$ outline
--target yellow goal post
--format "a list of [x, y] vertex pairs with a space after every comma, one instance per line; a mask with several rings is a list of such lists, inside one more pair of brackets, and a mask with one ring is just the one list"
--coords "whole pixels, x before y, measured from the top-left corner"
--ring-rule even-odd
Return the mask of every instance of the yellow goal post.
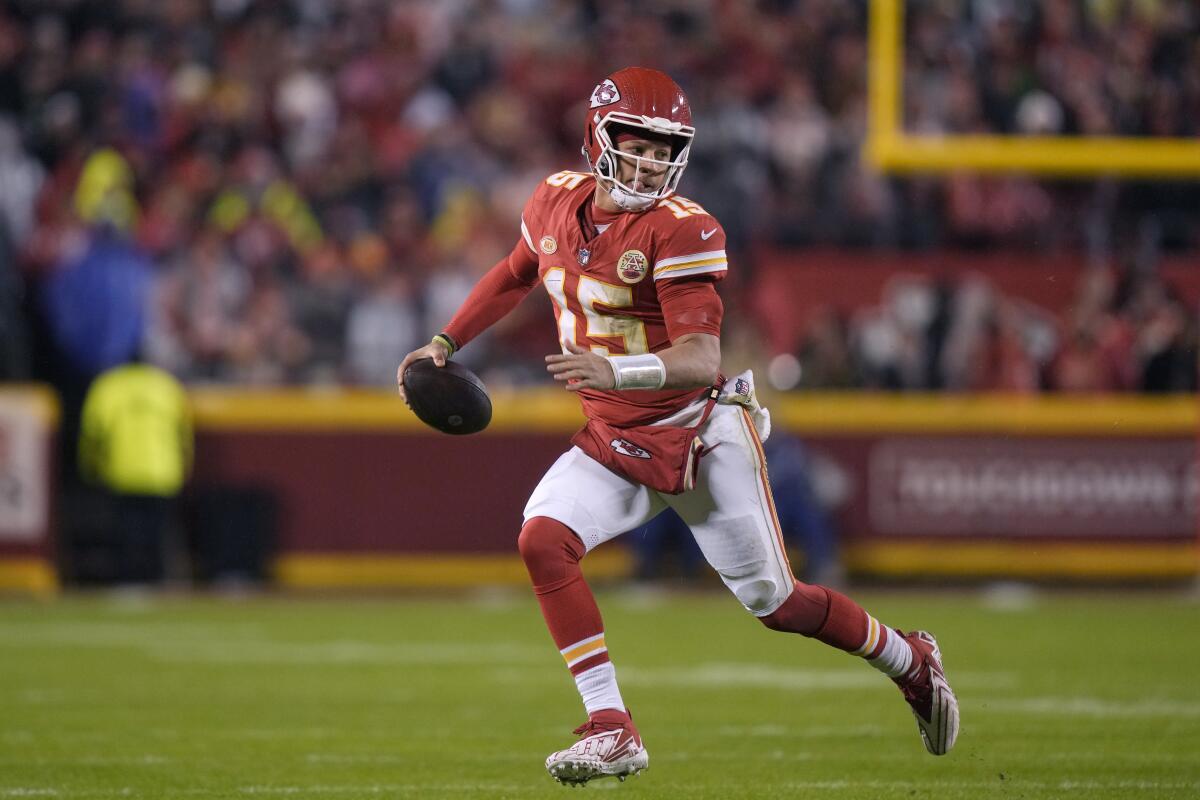
[[906, 0], [871, 0], [868, 39], [869, 99], [868, 130], [863, 149], [869, 161], [883, 171], [893, 173], [935, 173], [955, 171], [988, 172], [1017, 172], [1054, 176], [1118, 176], [1193, 179], [1200, 177], [1200, 138], [974, 135], [916, 135], [905, 132], [903, 120], [904, 16]]

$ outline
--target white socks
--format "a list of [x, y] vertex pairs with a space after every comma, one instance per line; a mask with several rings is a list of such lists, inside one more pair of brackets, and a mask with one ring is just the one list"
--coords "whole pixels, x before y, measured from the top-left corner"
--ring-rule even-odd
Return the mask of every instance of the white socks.
[[879, 625], [880, 634], [885, 637], [885, 642], [882, 650], [878, 656], [872, 659], [867, 659], [868, 663], [890, 677], [897, 678], [906, 674], [912, 665], [913, 656], [911, 645], [895, 630]]
[[611, 662], [605, 662], [574, 676], [586, 710], [589, 715], [603, 709], [611, 709], [626, 710], [615, 677], [615, 668]]

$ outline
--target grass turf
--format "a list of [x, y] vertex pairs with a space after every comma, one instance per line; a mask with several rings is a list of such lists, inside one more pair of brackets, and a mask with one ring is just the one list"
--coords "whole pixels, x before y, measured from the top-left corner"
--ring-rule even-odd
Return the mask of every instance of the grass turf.
[[[0, 603], [0, 797], [103, 798], [561, 798], [575, 791], [555, 784], [541, 768], [545, 754], [566, 744], [583, 716], [575, 690], [529, 596], [517, 594], [468, 597], [336, 599], [268, 596], [237, 601], [190, 595], [131, 600], [113, 596], [76, 596], [45, 603]], [[977, 593], [852, 593], [880, 619], [901, 627], [925, 627], [937, 634], [962, 707], [963, 729], [956, 750], [941, 759], [925, 754], [909, 711], [890, 682], [858, 660], [803, 638], [768, 632], [723, 594], [659, 597], [612, 590], [599, 595], [618, 675], [651, 753], [651, 770], [625, 783], [598, 781], [582, 790], [640, 798], [1088, 798], [1194, 798], [1200, 796], [1200, 607], [1195, 598], [1176, 594], [1039, 595], [1030, 602], [996, 603]]]

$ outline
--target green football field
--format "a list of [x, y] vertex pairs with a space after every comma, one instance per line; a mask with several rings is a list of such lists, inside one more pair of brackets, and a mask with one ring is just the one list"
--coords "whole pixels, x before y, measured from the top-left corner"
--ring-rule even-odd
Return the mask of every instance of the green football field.
[[599, 594], [618, 675], [650, 752], [650, 770], [622, 784], [610, 779], [577, 790], [555, 784], [541, 768], [546, 753], [566, 745], [583, 714], [574, 688], [531, 599], [522, 592], [439, 597], [331, 598], [268, 596], [237, 600], [198, 596], [138, 597], [98, 595], [0, 603], [0, 798], [556, 798], [583, 792], [632, 798], [1200, 798], [1200, 602], [1188, 593], [991, 594], [980, 592], [851, 592], [882, 620], [899, 627], [926, 627], [937, 634], [962, 708], [962, 731], [956, 750], [942, 758], [928, 756], [897, 689], [864, 663], [812, 641], [765, 630], [722, 593], [683, 596], [612, 590]]

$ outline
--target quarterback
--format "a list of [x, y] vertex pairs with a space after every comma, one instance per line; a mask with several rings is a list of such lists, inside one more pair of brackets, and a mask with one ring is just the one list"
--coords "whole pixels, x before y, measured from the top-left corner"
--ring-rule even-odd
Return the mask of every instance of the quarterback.
[[583, 143], [588, 172], [563, 171], [547, 177], [535, 190], [523, 210], [519, 237], [512, 252], [484, 275], [444, 330], [427, 345], [406, 356], [397, 373], [402, 398], [404, 369], [415, 359], [431, 357], [438, 366], [508, 312], [540, 283], [552, 301], [562, 352], [545, 357], [549, 374], [580, 399], [588, 423], [532, 492], [517, 542], [549, 631], [579, 689], [589, 719], [575, 731], [580, 740], [546, 758], [546, 769], [561, 782], [579, 784], [603, 776], [625, 777], [647, 768], [649, 756], [620, 692], [600, 612], [578, 565], [590, 549], [646, 522], [669, 506], [688, 524], [704, 556], [744, 608], [768, 628], [807, 636], [862, 658], [896, 682], [913, 712], [926, 750], [943, 755], [955, 744], [959, 723], [957, 700], [945, 678], [937, 641], [925, 631], [905, 633], [880, 623], [843, 593], [795, 580], [787, 559], [773, 505], [761, 443], [770, 433], [769, 415], [757, 404], [750, 372], [728, 378], [719, 373], [722, 304], [715, 288], [728, 269], [723, 228], [699, 205], [675, 193], [695, 134], [686, 96], [669, 76], [637, 66], [615, 72], [595, 87], [590, 98]]

